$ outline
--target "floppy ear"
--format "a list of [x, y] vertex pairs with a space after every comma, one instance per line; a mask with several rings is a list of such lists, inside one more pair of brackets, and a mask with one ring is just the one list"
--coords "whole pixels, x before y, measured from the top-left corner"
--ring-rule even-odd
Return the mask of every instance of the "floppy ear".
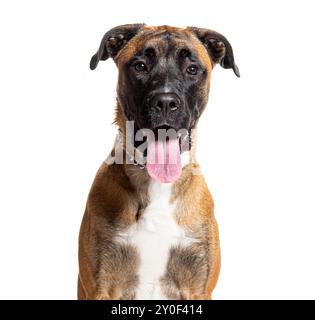
[[239, 69], [238, 68], [234, 61], [233, 49], [231, 45], [227, 39], [222, 35], [214, 31], [207, 29], [192, 27], [187, 27], [187, 29], [194, 33], [197, 37], [203, 44], [206, 48], [210, 56], [215, 63], [219, 63], [224, 68], [232, 68], [236, 76], [240, 77]]
[[93, 70], [97, 67], [99, 60], [107, 60], [109, 57], [114, 58], [117, 54], [125, 45], [128, 41], [132, 38], [143, 28], [144, 24], [128, 24], [119, 26], [113, 28], [106, 33], [103, 37], [100, 46], [98, 50], [91, 59], [90, 64], [90, 69]]

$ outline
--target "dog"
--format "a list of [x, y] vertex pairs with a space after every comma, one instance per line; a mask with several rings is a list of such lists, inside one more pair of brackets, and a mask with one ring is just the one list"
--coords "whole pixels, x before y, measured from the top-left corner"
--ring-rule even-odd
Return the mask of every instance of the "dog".
[[[89, 194], [79, 236], [79, 258], [78, 299], [129, 299], [181, 299], [185, 300], [210, 299], [218, 278], [220, 266], [220, 249], [217, 223], [214, 216], [213, 200], [195, 158], [195, 132], [199, 118], [208, 103], [211, 71], [217, 63], [224, 68], [233, 70], [236, 76], [240, 76], [229, 41], [222, 35], [214, 31], [197, 27], [177, 28], [169, 26], [150, 27], [144, 24], [128, 24], [113, 28], [104, 35], [98, 50], [89, 63], [93, 71], [101, 60], [113, 59], [118, 69], [117, 101], [115, 123], [119, 129], [110, 158], [116, 160], [104, 162], [97, 173]], [[155, 137], [160, 131], [187, 132], [173, 137], [168, 136], [161, 142]], [[150, 138], [144, 135], [145, 130], [152, 133]], [[186, 149], [179, 144], [187, 140]], [[120, 155], [122, 163], [115, 162]], [[156, 156], [162, 157], [163, 161], [157, 161]], [[130, 123], [134, 131], [130, 131]]]

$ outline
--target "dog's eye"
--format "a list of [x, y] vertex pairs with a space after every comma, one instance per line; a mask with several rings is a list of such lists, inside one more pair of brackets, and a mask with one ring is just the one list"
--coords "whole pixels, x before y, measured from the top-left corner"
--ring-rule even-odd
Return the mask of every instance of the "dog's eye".
[[198, 66], [194, 65], [190, 65], [186, 70], [188, 74], [189, 73], [191, 75], [197, 75], [198, 71]]
[[141, 72], [146, 71], [147, 69], [146, 65], [144, 65], [146, 64], [142, 62], [138, 62], [136, 63], [135, 63], [134, 67], [136, 71]]

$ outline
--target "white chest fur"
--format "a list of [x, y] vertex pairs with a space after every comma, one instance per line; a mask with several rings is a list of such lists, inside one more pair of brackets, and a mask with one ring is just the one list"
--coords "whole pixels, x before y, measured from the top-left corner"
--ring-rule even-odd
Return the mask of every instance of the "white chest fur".
[[192, 239], [185, 236], [185, 231], [174, 221], [173, 214], [176, 203], [170, 204], [170, 200], [172, 189], [172, 184], [165, 184], [151, 180], [149, 187], [149, 196], [150, 202], [144, 211], [139, 221], [125, 232], [119, 235], [119, 240], [132, 244], [136, 247], [140, 256], [140, 267], [138, 271], [139, 283], [136, 293], [136, 299], [165, 299], [161, 290], [160, 283], [160, 278], [165, 272], [170, 250], [171, 247], [179, 244], [183, 245], [187, 245], [191, 243]]

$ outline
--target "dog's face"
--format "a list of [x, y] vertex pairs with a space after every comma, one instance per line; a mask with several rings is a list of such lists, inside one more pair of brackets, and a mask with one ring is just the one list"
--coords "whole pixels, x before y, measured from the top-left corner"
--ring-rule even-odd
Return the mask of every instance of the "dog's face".
[[176, 29], [166, 28], [150, 29], [142, 35], [135, 46], [131, 40], [117, 57], [119, 72], [118, 97], [128, 120], [135, 120], [136, 127], [154, 129], [164, 127], [170, 127], [176, 130], [192, 128], [206, 104], [208, 95], [212, 65], [206, 50], [202, 45], [191, 33]]
[[210, 84], [210, 77], [213, 66], [219, 62], [223, 68], [232, 68], [237, 76], [239, 76], [238, 69], [234, 62], [232, 47], [225, 37], [211, 30], [194, 28], [179, 29], [167, 26], [155, 27], [150, 27], [140, 24], [133, 24], [116, 27], [105, 34], [98, 52], [92, 58], [90, 66], [93, 70], [100, 60], [105, 60], [109, 57], [113, 58], [119, 68], [119, 77], [117, 91], [119, 104], [126, 120], [135, 121], [136, 129], [147, 128], [151, 129], [164, 128], [185, 129], [189, 130], [195, 127], [198, 120], [207, 103]]

